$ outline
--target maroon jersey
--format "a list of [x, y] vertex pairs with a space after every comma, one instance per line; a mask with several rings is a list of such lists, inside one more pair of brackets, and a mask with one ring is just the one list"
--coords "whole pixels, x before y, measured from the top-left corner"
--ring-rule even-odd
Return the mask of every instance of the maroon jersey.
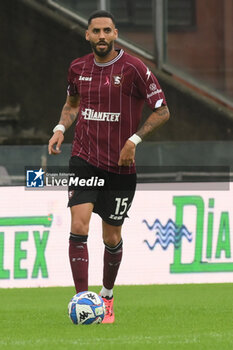
[[70, 65], [68, 77], [68, 95], [73, 96], [79, 93], [80, 97], [80, 107], [75, 132], [72, 150], [72, 156], [76, 155], [84, 159], [91, 164], [95, 166], [111, 172], [120, 173], [135, 173], [135, 165], [129, 166], [118, 166], [119, 155], [127, 139], [137, 131], [141, 116], [144, 103], [145, 101], [152, 110], [166, 104], [165, 98], [157, 79], [141, 60], [120, 50], [118, 56], [111, 61], [106, 63], [96, 63], [93, 53], [74, 60]]

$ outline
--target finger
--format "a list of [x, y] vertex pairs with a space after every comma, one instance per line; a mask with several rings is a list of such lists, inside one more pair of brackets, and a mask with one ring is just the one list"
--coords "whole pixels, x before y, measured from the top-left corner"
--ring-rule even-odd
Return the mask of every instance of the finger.
[[134, 160], [122, 160], [120, 159], [118, 163], [119, 166], [129, 166], [133, 164], [134, 162]]
[[53, 152], [53, 145], [54, 144], [50, 143], [48, 145], [48, 152], [50, 156]]
[[58, 148], [58, 150], [53, 147], [53, 145], [50, 145], [49, 148], [49, 152], [50, 156], [51, 154], [55, 155], [61, 153], [61, 152]]
[[121, 157], [120, 156], [118, 163], [119, 166], [122, 166], [124, 162], [124, 159], [123, 161]]
[[57, 144], [55, 148], [53, 146], [52, 151], [53, 154], [57, 154], [61, 153], [61, 152], [60, 148]]
[[59, 138], [57, 142], [56, 148], [56, 152], [57, 151], [60, 153], [61, 152], [60, 149], [63, 139], [61, 138]]
[[48, 148], [48, 152], [50, 155], [54, 153], [54, 151], [53, 147], [54, 143], [50, 142], [49, 141]]
[[53, 149], [53, 153], [54, 155], [62, 153], [61, 152], [61, 150]]

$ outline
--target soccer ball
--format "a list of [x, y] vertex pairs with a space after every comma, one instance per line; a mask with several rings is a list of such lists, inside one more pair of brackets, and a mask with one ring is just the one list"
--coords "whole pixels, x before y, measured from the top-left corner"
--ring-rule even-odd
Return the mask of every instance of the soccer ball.
[[104, 318], [105, 314], [105, 305], [103, 300], [100, 296], [93, 292], [89, 291], [85, 291], [77, 294], [73, 296], [68, 305], [68, 314], [70, 318], [73, 323], [79, 325], [97, 324], [102, 322]]

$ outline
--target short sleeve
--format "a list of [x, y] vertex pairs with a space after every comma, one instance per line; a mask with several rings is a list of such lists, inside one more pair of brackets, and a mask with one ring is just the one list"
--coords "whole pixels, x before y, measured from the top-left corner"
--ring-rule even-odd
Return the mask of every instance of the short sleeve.
[[69, 96], [74, 96], [78, 94], [78, 91], [76, 83], [76, 77], [73, 71], [71, 66], [70, 65], [68, 72], [68, 79], [67, 77], [68, 82], [67, 93]]
[[162, 105], [166, 105], [166, 101], [165, 96], [156, 77], [155, 76], [148, 67], [144, 65], [144, 63], [140, 61], [140, 64], [138, 64], [137, 69], [136, 80], [136, 84], [140, 94], [144, 99], [148, 106], [153, 110], [162, 106]]

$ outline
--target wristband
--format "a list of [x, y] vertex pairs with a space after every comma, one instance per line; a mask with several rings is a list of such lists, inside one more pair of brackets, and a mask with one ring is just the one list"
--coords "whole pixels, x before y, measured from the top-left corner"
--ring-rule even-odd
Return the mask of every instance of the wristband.
[[135, 145], [135, 147], [138, 143], [142, 142], [141, 136], [140, 138], [137, 134], [133, 134], [128, 140], [132, 141]]
[[53, 130], [53, 133], [57, 132], [55, 131], [61, 131], [64, 135], [65, 129], [64, 125], [60, 124], [59, 124], [55, 126]]

